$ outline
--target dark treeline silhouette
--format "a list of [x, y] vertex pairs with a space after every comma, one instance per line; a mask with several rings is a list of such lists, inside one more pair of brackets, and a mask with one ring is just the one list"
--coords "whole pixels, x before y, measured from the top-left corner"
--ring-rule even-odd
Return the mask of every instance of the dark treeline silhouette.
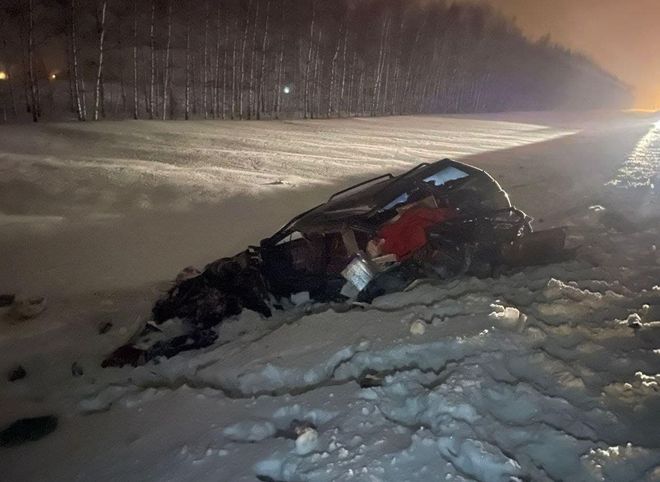
[[0, 106], [4, 120], [27, 113], [36, 121], [42, 116], [57, 118], [76, 116], [79, 120], [128, 117], [152, 119], [193, 118], [240, 119], [398, 115], [420, 113], [465, 113], [513, 110], [582, 109], [625, 106], [632, 98], [627, 87], [585, 57], [553, 44], [548, 37], [530, 42], [513, 23], [485, 5], [428, 0], [133, 0], [0, 0], [0, 70], [6, 74], [0, 80]]

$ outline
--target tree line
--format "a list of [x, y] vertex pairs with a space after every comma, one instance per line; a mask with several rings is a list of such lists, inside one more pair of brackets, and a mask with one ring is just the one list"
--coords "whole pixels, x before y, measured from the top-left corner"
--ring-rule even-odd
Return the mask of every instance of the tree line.
[[528, 40], [512, 22], [484, 4], [450, 3], [440, 0], [190, 0], [2, 0], [0, 27], [0, 97], [5, 120], [27, 114], [34, 120], [72, 116], [80, 120], [95, 120], [107, 117], [143, 119], [212, 119], [319, 118], [437, 113], [465, 113], [513, 110], [582, 109], [624, 106], [631, 101], [630, 89], [584, 56], [552, 43], [548, 37], [535, 41]]

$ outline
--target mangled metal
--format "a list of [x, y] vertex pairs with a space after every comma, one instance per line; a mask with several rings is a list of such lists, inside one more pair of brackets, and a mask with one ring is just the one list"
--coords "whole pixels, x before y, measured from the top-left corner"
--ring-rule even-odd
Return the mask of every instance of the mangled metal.
[[[564, 248], [565, 232], [560, 228], [538, 232], [533, 231], [530, 217], [512, 205], [508, 195], [489, 174], [472, 166], [447, 159], [432, 163], [424, 163], [399, 176], [389, 174], [369, 180], [335, 194], [327, 202], [297, 216], [272, 236], [232, 258], [225, 258], [209, 264], [202, 273], [181, 278], [153, 308], [153, 318], [157, 324], [172, 318], [182, 319], [190, 327], [190, 344], [183, 338], [168, 342], [162, 341], [139, 354], [132, 352], [127, 363], [134, 364], [145, 361], [162, 356], [168, 357], [192, 346], [206, 346], [216, 340], [205, 331], [248, 308], [269, 317], [272, 309], [281, 306], [280, 300], [295, 297], [302, 292], [309, 292], [309, 299], [319, 302], [356, 300], [369, 302], [377, 296], [405, 289], [411, 283], [422, 278], [447, 279], [466, 274], [483, 277], [493, 276], [502, 268], [552, 262], [564, 259], [568, 253]], [[111, 366], [122, 365], [121, 357], [112, 358]], [[193, 334], [201, 330], [207, 333], [201, 337]]]

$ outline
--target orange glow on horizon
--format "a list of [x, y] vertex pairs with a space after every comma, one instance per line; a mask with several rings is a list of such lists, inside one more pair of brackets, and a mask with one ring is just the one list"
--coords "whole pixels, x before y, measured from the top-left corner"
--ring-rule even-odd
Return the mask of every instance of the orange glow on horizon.
[[525, 34], [534, 39], [549, 33], [552, 40], [570, 48], [585, 53], [603, 67], [634, 88], [635, 108], [660, 110], [660, 92], [657, 84], [660, 79], [660, 64], [658, 60], [657, 47], [660, 43], [660, 29], [657, 22], [660, 17], [660, 0], [453, 0], [458, 1], [479, 1], [491, 4], [508, 16], [514, 18]]

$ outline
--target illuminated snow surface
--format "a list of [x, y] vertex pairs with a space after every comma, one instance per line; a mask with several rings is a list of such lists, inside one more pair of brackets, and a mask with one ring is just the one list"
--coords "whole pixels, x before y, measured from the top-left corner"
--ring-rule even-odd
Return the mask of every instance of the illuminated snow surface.
[[[658, 184], [660, 130], [649, 115], [599, 114], [515, 114], [475, 117], [423, 117], [271, 123], [129, 122], [0, 127], [0, 252], [0, 292], [49, 295], [47, 311], [33, 320], [11, 324], [5, 315], [0, 328], [1, 373], [20, 363], [28, 377], [12, 383], [0, 378], [0, 426], [22, 417], [54, 413], [61, 418], [57, 430], [42, 440], [0, 450], [2, 481], [168, 481], [263, 481], [600, 480], [660, 480], [660, 217]], [[184, 266], [230, 254], [270, 233], [291, 216], [352, 181], [387, 170], [402, 171], [420, 161], [452, 156], [486, 169], [500, 180], [518, 206], [537, 218], [536, 228], [567, 224], [571, 246], [580, 246], [575, 261], [507, 273], [495, 279], [464, 278], [437, 285], [422, 283], [413, 290], [376, 299], [371, 306], [339, 307], [305, 304], [267, 320], [250, 311], [222, 325], [217, 345], [135, 369], [99, 369], [100, 359], [138, 330], [160, 288]], [[362, 389], [359, 381], [373, 372], [385, 376], [381, 385]], [[83, 376], [72, 377], [72, 362], [83, 368]], [[97, 327], [111, 321], [110, 332], [100, 335]], [[292, 424], [304, 428], [293, 436]]]

